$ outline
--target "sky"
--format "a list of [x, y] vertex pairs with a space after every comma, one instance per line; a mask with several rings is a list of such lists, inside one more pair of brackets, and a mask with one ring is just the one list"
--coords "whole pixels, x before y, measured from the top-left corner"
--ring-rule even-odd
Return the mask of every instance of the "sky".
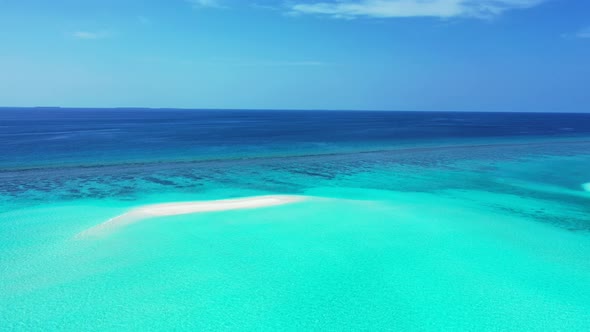
[[590, 112], [590, 0], [214, 0], [0, 0], [0, 106], [120, 107], [373, 110]]

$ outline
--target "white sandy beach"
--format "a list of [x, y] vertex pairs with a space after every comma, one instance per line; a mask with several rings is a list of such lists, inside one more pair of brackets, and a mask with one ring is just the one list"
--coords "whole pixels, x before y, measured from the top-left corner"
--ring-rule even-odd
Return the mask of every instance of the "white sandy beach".
[[168, 216], [207, 212], [241, 209], [249, 209], [280, 205], [298, 202], [305, 200], [306, 196], [286, 195], [269, 195], [267, 196], [260, 196], [232, 199], [205, 201], [179, 202], [149, 205], [133, 209], [128, 212], [110, 219], [105, 222], [88, 229], [78, 234], [76, 237], [80, 238], [92, 236], [100, 236], [119, 228], [151, 217]]

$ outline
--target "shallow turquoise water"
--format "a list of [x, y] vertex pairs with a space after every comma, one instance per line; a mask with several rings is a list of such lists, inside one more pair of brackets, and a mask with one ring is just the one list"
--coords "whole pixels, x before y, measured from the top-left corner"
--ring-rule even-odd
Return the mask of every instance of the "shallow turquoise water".
[[[324, 154], [223, 160], [151, 162], [147, 163], [8, 169], [0, 173], [0, 331], [70, 330], [75, 331], [135, 330], [320, 331], [460, 330], [515, 331], [587, 331], [590, 326], [590, 196], [582, 185], [590, 181], [590, 141], [583, 138], [564, 140], [547, 138], [543, 142], [509, 138], [474, 146], [460, 142], [364, 152], [353, 149]], [[309, 201], [259, 209], [206, 213], [149, 219], [98, 238], [75, 238], [77, 233], [136, 207], [156, 203], [227, 198], [271, 194], [310, 195]]]
[[[0, 329], [5, 330], [302, 330], [586, 330], [590, 323], [590, 242], [588, 217], [590, 194], [580, 188], [590, 156], [579, 153], [526, 154], [510, 149], [490, 156], [461, 152], [462, 157], [432, 165], [421, 152], [421, 165], [388, 164], [386, 155], [319, 160], [282, 160], [280, 170], [272, 160], [246, 166], [227, 165], [223, 186], [212, 177], [196, 192], [170, 188], [159, 193], [153, 183], [135, 178], [102, 183], [95, 191], [115, 190], [131, 180], [134, 188], [146, 184], [143, 193], [134, 192], [132, 199], [73, 199], [67, 197], [68, 187], [79, 183], [70, 178], [47, 202], [30, 203], [39, 194], [31, 191], [28, 203], [1, 213]], [[157, 202], [210, 199], [281, 192], [314, 196], [310, 201], [276, 207], [157, 218], [138, 223], [100, 239], [74, 239], [76, 233], [136, 206]], [[184, 164], [179, 169], [157, 169], [150, 176], [160, 179], [181, 182], [171, 173], [183, 171]], [[289, 171], [303, 169], [310, 172], [318, 162], [317, 176]], [[279, 181], [276, 190], [265, 190], [269, 178]], [[86, 185], [96, 187], [92, 179], [86, 178]]]

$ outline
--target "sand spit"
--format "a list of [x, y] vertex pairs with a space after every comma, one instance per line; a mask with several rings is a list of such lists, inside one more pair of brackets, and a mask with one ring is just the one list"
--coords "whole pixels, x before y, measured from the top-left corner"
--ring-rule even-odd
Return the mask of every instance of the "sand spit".
[[100, 224], [79, 233], [76, 237], [80, 238], [104, 235], [114, 230], [139, 221], [153, 217], [168, 216], [206, 212], [220, 211], [240, 209], [249, 209], [280, 205], [304, 201], [307, 197], [303, 196], [287, 195], [270, 195], [268, 196], [260, 196], [232, 199], [205, 201], [179, 202], [149, 205], [133, 209], [128, 212], [108, 220]]

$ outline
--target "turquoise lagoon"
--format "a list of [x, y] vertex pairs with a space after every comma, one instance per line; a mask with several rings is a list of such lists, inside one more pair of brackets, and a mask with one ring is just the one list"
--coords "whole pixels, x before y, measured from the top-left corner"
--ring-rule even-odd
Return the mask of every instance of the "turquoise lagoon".
[[[404, 114], [378, 115], [373, 126], [353, 117], [347, 130], [373, 130], [368, 139], [343, 140], [304, 130], [296, 131], [297, 122], [275, 119], [275, 126], [295, 133], [287, 139], [270, 135], [266, 143], [247, 141], [261, 131], [268, 135], [268, 121], [238, 113], [251, 123], [240, 131], [245, 141], [226, 142], [218, 127], [207, 127], [211, 134], [182, 139], [172, 125], [154, 124], [172, 131], [165, 145], [153, 132], [145, 135], [159, 142], [139, 146], [117, 135], [130, 135], [131, 127], [121, 130], [121, 116], [112, 110], [110, 138], [87, 129], [80, 119], [60, 121], [59, 126], [70, 126], [53, 135], [47, 130], [18, 131], [14, 128], [43, 124], [43, 120], [5, 120], [13, 131], [3, 137], [6, 160], [0, 173], [0, 330], [145, 331], [168, 330], [219, 331], [480, 331], [587, 331], [590, 327], [590, 193], [583, 188], [590, 179], [590, 150], [589, 117], [575, 118], [565, 132], [549, 132], [564, 125], [542, 120], [544, 127], [534, 134], [502, 131], [516, 122], [514, 118], [498, 120], [492, 133], [463, 135], [480, 124], [465, 114], [444, 115], [455, 127], [425, 137], [425, 131], [416, 132], [432, 116], [397, 125]], [[76, 234], [136, 207], [158, 203], [232, 198], [276, 194], [309, 195], [306, 201], [278, 206], [153, 218], [124, 227], [99, 238], [76, 238]], [[383, 135], [383, 128], [397, 127], [394, 137]], [[404, 130], [414, 130], [415, 136], [395, 136]], [[188, 143], [192, 141], [210, 140], [200, 148]], [[135, 129], [147, 124], [129, 118]]]

